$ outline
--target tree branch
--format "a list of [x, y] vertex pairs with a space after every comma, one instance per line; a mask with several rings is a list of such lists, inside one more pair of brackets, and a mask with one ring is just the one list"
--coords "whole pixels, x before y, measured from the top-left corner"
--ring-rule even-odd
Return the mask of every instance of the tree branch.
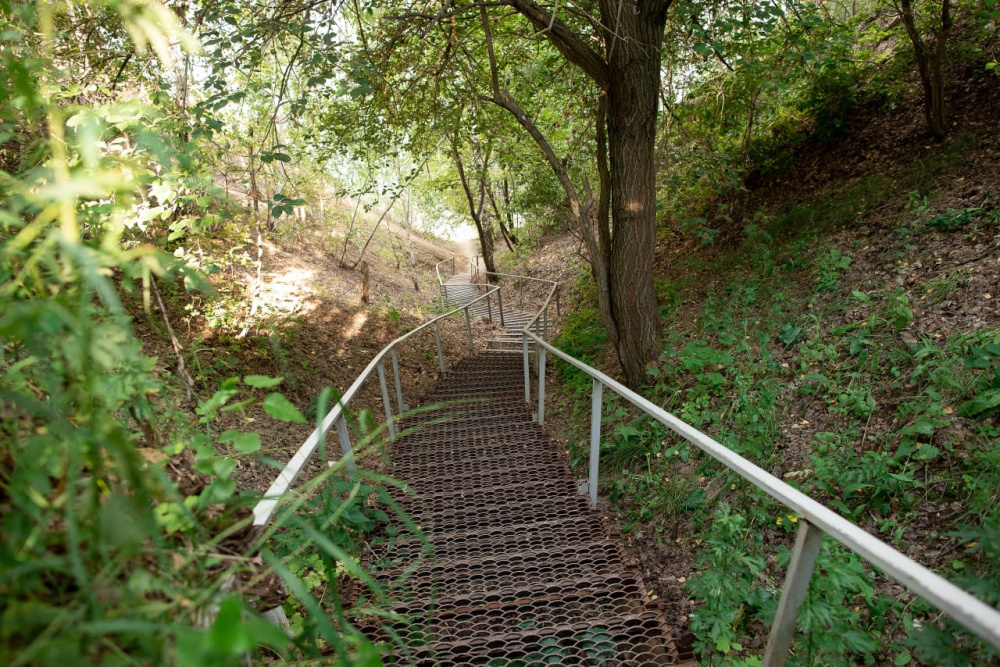
[[533, 24], [537, 30], [547, 38], [567, 60], [576, 65], [596, 83], [602, 90], [606, 90], [609, 84], [609, 77], [607, 65], [603, 57], [587, 45], [581, 37], [567, 27], [565, 23], [558, 19], [532, 0], [508, 0], [508, 4]]

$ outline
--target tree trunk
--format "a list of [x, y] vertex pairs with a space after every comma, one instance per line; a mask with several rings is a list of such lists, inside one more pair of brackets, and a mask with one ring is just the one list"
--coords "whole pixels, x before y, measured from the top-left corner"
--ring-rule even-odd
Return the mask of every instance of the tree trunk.
[[407, 236], [407, 240], [409, 248], [409, 262], [412, 282], [416, 292], [420, 292], [420, 288], [416, 264], [416, 259], [413, 241], [412, 240], [412, 194], [408, 187], [404, 205], [404, 215], [406, 226]]
[[935, 31], [933, 41], [928, 43], [921, 37], [912, 6], [912, 0], [901, 0], [898, 9], [900, 18], [914, 49], [915, 58], [924, 93], [924, 104], [925, 118], [930, 132], [939, 141], [947, 136], [947, 123], [942, 64], [949, 34], [953, 21], [951, 14], [951, 0], [941, 0], [940, 29]]
[[513, 252], [513, 244], [509, 233], [504, 223], [504, 217], [498, 205], [491, 184], [486, 189], [493, 213], [498, 223], [501, 235], [509, 251]]
[[369, 266], [367, 262], [363, 260], [360, 262], [362, 273], [362, 300], [364, 304], [370, 304], [370, 295], [369, 291], [370, 279]]
[[[510, 110], [542, 149], [570, 199], [571, 212], [580, 225], [589, 249], [602, 317], [623, 368], [626, 383], [635, 388], [644, 383], [646, 365], [657, 356], [661, 345], [658, 310], [652, 276], [657, 236], [656, 211], [655, 142], [660, 86], [661, 51], [667, 11], [672, 0], [599, 0], [604, 48], [603, 56], [564, 23], [532, 0], [505, 0], [529, 21], [571, 62], [584, 71], [607, 96], [606, 129], [598, 123], [599, 154], [602, 150], [604, 129], [610, 168], [607, 172], [599, 165], [602, 184], [606, 184], [598, 204], [598, 234], [595, 240], [589, 217], [592, 201], [581, 204], [565, 172], [538, 131], [515, 104], [507, 91], [500, 89], [488, 23], [483, 13], [492, 74], [493, 102]], [[602, 215], [606, 208], [610, 213], [613, 228], [609, 231]], [[605, 200], [605, 192], [610, 192], [610, 201]]]
[[[485, 267], [488, 274], [497, 272], [494, 261], [494, 246], [487, 213], [485, 207], [485, 192], [484, 175], [480, 176], [479, 180], [478, 204], [474, 195], [466, 173], [459, 149], [457, 136], [452, 136], [451, 141], [453, 159], [469, 206], [470, 214], [476, 226]], [[491, 283], [498, 279], [492, 275], [487, 276]]]
[[602, 15], [607, 23], [605, 39], [608, 46], [607, 125], [610, 168], [610, 212], [613, 225], [609, 262], [611, 309], [618, 328], [618, 354], [627, 381], [634, 387], [643, 383], [647, 363], [658, 355], [661, 335], [653, 276], [653, 269], [657, 236], [656, 208], [655, 141], [658, 110], [662, 42], [666, 19], [665, 10], [653, 15], [644, 12], [622, 11], [611, 0], [601, 0]]

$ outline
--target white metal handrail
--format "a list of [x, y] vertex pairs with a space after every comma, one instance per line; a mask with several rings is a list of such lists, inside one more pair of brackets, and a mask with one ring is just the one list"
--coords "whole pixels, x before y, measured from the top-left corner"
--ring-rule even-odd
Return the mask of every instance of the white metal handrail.
[[430, 320], [391, 342], [376, 355], [329, 412], [320, 424], [300, 447], [253, 509], [254, 518], [253, 525], [262, 526], [269, 522], [281, 500], [295, 482], [305, 465], [332, 426], [336, 427], [343, 455], [349, 470], [355, 469], [354, 456], [344, 412], [349, 403], [372, 373], [377, 371], [390, 441], [395, 441], [396, 432], [383, 361], [387, 354], [391, 357], [398, 411], [397, 415], [408, 409], [403, 400], [396, 346], [433, 325], [435, 340], [441, 372], [446, 371], [438, 323], [442, 320], [464, 310], [471, 352], [474, 348], [469, 307], [499, 291], [500, 287], [489, 287], [485, 293], [465, 304]]
[[455, 257], [453, 256], [435, 264], [435, 270], [436, 276], [440, 286], [444, 282], [441, 275], [440, 270], [440, 266], [445, 263], [450, 263], [452, 268], [452, 274], [454, 274], [456, 270], [455, 265]]
[[763, 660], [764, 667], [777, 667], [785, 662], [795, 631], [799, 611], [805, 597], [824, 534], [828, 535], [889, 575], [991, 645], [1000, 649], [1000, 611], [981, 601], [834, 512], [603, 373], [552, 346], [539, 335], [539, 321], [545, 317], [556, 290], [554, 285], [540, 310], [523, 328], [525, 399], [531, 405], [528, 345], [529, 338], [536, 343], [538, 387], [537, 417], [540, 424], [544, 424], [545, 380], [546, 351], [592, 377], [592, 386], [589, 477], [586, 487], [592, 506], [596, 509], [603, 391], [605, 386], [802, 517], [787, 575]]

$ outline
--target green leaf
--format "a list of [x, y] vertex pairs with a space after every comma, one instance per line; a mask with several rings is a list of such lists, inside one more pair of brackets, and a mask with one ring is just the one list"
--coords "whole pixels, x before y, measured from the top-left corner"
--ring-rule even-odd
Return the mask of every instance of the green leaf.
[[257, 451], [261, 448], [261, 443], [260, 436], [257, 432], [243, 433], [234, 429], [230, 429], [223, 432], [219, 438], [219, 443], [232, 443], [235, 449], [243, 453], [249, 453]]
[[894, 659], [893, 664], [899, 667], [907, 665], [912, 661], [912, 657], [910, 653], [906, 651], [902, 652]]
[[283, 381], [283, 377], [274, 378], [263, 375], [248, 375], [243, 378], [244, 383], [255, 388], [270, 388], [278, 385]]
[[275, 392], [268, 395], [263, 402], [262, 406], [268, 414], [277, 419], [284, 421], [298, 423], [306, 423], [305, 419], [298, 409], [280, 393]]
[[213, 413], [228, 402], [232, 398], [236, 395], [237, 391], [227, 388], [223, 388], [218, 391], [207, 401], [198, 405], [196, 409], [197, 414], [202, 415]]
[[1000, 389], [995, 389], [980, 394], [974, 398], [962, 404], [958, 410], [958, 414], [963, 417], [969, 418], [978, 417], [986, 417], [990, 413], [994, 412], [1000, 405]]
[[228, 479], [229, 477], [235, 469], [235, 462], [231, 459], [220, 459], [213, 462], [212, 467], [215, 474], [222, 479]]
[[216, 650], [228, 655], [249, 651], [253, 647], [253, 643], [247, 635], [242, 623], [242, 606], [238, 600], [230, 598], [223, 603], [209, 633], [211, 646]]
[[287, 163], [291, 162], [291, 158], [288, 154], [277, 152], [271, 154], [271, 156], [274, 160], [278, 160], [278, 161]]
[[803, 330], [803, 327], [797, 327], [790, 323], [786, 323], [782, 327], [778, 336], [779, 340], [787, 346], [790, 346], [798, 340]]

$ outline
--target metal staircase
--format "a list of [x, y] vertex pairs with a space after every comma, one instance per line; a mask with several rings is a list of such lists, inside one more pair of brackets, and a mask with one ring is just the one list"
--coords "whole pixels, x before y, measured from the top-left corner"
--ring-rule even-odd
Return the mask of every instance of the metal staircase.
[[[491, 350], [463, 360], [445, 374], [421, 404], [442, 406], [403, 420], [400, 427], [413, 432], [397, 440], [392, 452], [393, 475], [406, 482], [415, 496], [397, 492], [397, 500], [424, 532], [433, 555], [413, 570], [409, 569], [424, 551], [424, 543], [416, 538], [401, 540], [378, 551], [374, 560], [384, 568], [375, 576], [391, 600], [390, 610], [410, 622], [384, 623], [364, 629], [372, 639], [384, 644], [397, 662], [418, 665], [676, 665], [678, 657], [662, 615], [646, 594], [637, 568], [628, 559], [619, 540], [579, 492], [559, 447], [551, 441], [524, 406], [520, 357]], [[453, 404], [458, 398], [476, 401]]]

